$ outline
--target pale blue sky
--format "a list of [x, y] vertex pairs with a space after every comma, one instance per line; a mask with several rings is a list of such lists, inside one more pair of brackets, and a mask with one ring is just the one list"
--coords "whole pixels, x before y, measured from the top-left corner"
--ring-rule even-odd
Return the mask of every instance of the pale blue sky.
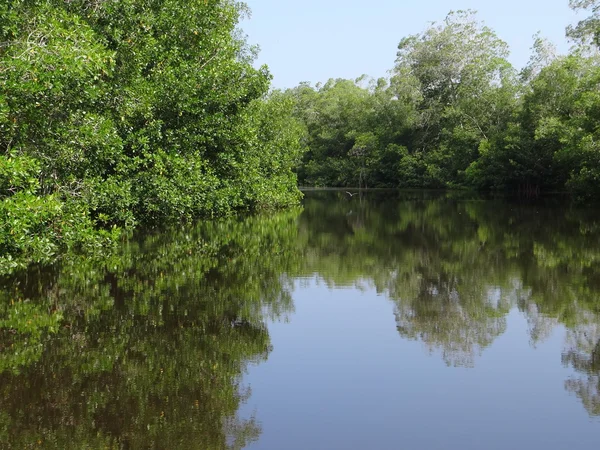
[[568, 7], [568, 0], [437, 0], [415, 1], [390, 0], [245, 0], [252, 10], [252, 18], [243, 22], [242, 27], [252, 44], [259, 44], [261, 51], [257, 64], [267, 63], [274, 77], [274, 88], [293, 87], [302, 81], [317, 82], [333, 78], [355, 78], [364, 73], [373, 77], [386, 76], [386, 72], [393, 67], [398, 43], [402, 37], [423, 31], [429, 22], [442, 20], [450, 10], [473, 9], [479, 11], [479, 17], [511, 46], [511, 63], [520, 68], [528, 61], [534, 34], [538, 31], [555, 43], [560, 53], [567, 52], [570, 45], [564, 37], [566, 26], [578, 18]]

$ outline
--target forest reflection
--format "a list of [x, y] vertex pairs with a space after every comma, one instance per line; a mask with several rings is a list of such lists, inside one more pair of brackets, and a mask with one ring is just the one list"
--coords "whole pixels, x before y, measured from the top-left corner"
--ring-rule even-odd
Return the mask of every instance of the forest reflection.
[[531, 344], [535, 346], [543, 342], [559, 324], [566, 327], [568, 333], [561, 363], [574, 369], [578, 376], [565, 382], [566, 389], [578, 396], [590, 414], [600, 416], [600, 217], [592, 211], [580, 209], [558, 197], [534, 202], [491, 197], [485, 198], [466, 193], [441, 194], [421, 191], [412, 193], [370, 192], [361, 198], [348, 196], [343, 192], [309, 192], [299, 227], [304, 244], [303, 275], [316, 274], [332, 287], [359, 285], [367, 280], [380, 293], [387, 295], [395, 304], [397, 329], [401, 337], [421, 341], [429, 351], [439, 354], [449, 366], [474, 367], [479, 355], [506, 330], [508, 313], [516, 307], [527, 319]]
[[577, 396], [590, 415], [600, 416], [600, 218], [591, 211], [580, 210], [558, 198], [531, 203], [463, 194], [369, 192], [351, 197], [342, 191], [307, 192], [303, 210], [202, 223], [192, 226], [146, 233], [122, 245], [118, 252], [104, 260], [70, 259], [54, 267], [34, 269], [3, 281], [0, 296], [0, 443], [8, 448], [189, 448], [243, 448], [261, 435], [257, 419], [240, 417], [237, 410], [250, 393], [242, 378], [249, 365], [266, 361], [272, 349], [267, 322], [293, 316], [294, 280], [316, 276], [332, 288], [370, 286], [393, 301], [399, 338], [419, 341], [451, 367], [475, 367], [479, 356], [507, 329], [508, 313], [516, 308], [527, 319], [531, 345], [539, 345], [560, 325], [568, 331], [562, 355], [556, 354], [557, 363], [573, 368], [575, 376], [565, 381], [565, 388]]

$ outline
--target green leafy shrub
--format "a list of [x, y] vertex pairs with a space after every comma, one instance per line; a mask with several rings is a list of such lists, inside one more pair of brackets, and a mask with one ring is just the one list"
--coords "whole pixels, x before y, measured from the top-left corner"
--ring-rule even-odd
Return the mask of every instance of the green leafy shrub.
[[292, 105], [277, 95], [267, 96], [271, 78], [266, 67], [256, 68], [252, 65], [255, 53], [237, 33], [237, 23], [247, 11], [243, 4], [227, 0], [127, 0], [112, 2], [36, 0], [11, 2], [0, 7], [0, 187], [3, 267], [0, 272], [31, 262], [48, 262], [63, 249], [92, 249], [109, 243], [118, 233], [118, 227], [129, 229], [137, 225], [186, 220], [243, 210], [281, 207], [296, 203], [300, 197], [292, 167], [300, 154], [298, 125], [290, 117]]

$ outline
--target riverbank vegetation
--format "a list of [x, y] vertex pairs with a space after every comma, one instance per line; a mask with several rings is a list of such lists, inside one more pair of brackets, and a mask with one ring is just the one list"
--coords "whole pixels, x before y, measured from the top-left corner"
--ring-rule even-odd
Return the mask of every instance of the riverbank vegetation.
[[62, 250], [92, 250], [110, 245], [121, 232], [140, 224], [154, 224], [294, 204], [301, 198], [292, 169], [299, 155], [299, 130], [290, 114], [290, 100], [276, 93], [268, 95], [271, 77], [266, 67], [254, 68], [255, 49], [248, 46], [236, 24], [248, 11], [242, 3], [226, 0], [159, 1], [17, 0], [0, 4], [0, 273], [7, 273], [33, 262], [49, 262]]
[[575, 44], [570, 55], [558, 56], [551, 44], [539, 36], [535, 37], [532, 56], [527, 66], [519, 71], [510, 64], [508, 46], [471, 11], [452, 12], [442, 23], [435, 23], [419, 34], [406, 37], [400, 41], [396, 60], [389, 77], [370, 81], [364, 77], [354, 80], [333, 79], [314, 87], [306, 83], [286, 92], [296, 102], [295, 115], [304, 123], [308, 150], [299, 168], [300, 183], [307, 186], [422, 188], [464, 188], [491, 189], [530, 194], [552, 191], [570, 191], [584, 198], [597, 197], [600, 192], [600, 154], [598, 128], [600, 109], [599, 6], [599, 1], [571, 1], [571, 8], [594, 10], [591, 17], [566, 31]]
[[572, 8], [592, 10], [591, 16], [567, 31], [576, 44], [571, 54], [560, 57], [544, 39], [536, 37], [530, 62], [520, 72], [509, 63], [507, 45], [469, 10], [450, 13], [445, 21], [400, 41], [396, 62], [388, 79], [331, 80], [313, 87], [306, 83], [284, 92], [271, 90], [269, 68], [253, 66], [257, 50], [247, 44], [237, 24], [249, 12], [245, 4], [231, 0], [125, 0], [117, 2], [98, 0], [17, 0], [0, 4], [0, 274], [11, 273], [32, 263], [48, 263], [64, 251], [92, 253], [114, 244], [123, 231], [136, 227], [294, 204], [301, 198], [298, 186], [421, 188], [473, 188], [535, 194], [566, 189], [585, 199], [600, 195], [600, 155], [598, 147], [600, 110], [599, 1], [571, 0]]

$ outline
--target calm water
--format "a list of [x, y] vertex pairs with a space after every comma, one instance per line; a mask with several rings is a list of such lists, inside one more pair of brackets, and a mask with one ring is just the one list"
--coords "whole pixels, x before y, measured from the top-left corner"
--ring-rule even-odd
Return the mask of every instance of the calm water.
[[598, 449], [600, 432], [600, 212], [573, 207], [559, 200], [530, 203], [451, 194], [367, 192], [363, 197], [331, 192], [308, 192], [302, 209], [259, 217], [203, 223], [146, 235], [124, 244], [113, 257], [100, 261], [74, 260], [52, 268], [36, 269], [2, 282], [0, 292], [0, 448], [102, 449], [475, 449]]

